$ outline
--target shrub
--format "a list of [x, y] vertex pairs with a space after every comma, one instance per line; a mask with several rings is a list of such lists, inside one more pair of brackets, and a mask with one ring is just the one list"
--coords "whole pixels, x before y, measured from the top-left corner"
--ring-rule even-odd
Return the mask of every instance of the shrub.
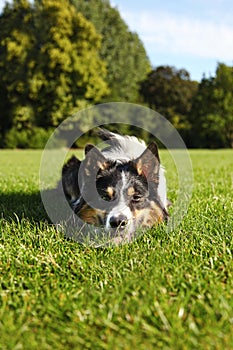
[[21, 148], [23, 149], [28, 148], [37, 149], [44, 148], [44, 147], [52, 132], [52, 129], [46, 130], [42, 128], [36, 127], [32, 129], [24, 129], [18, 130], [17, 128], [13, 127], [6, 135], [4, 144], [6, 148]]

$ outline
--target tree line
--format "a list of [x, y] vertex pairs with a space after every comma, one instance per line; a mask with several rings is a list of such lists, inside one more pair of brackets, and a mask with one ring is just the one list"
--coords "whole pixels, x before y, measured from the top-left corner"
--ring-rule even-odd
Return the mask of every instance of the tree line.
[[200, 83], [190, 80], [190, 74], [185, 70], [166, 66], [158, 67], [150, 72], [146, 79], [142, 82], [140, 90], [144, 102], [166, 117], [178, 130], [182, 136], [188, 147], [205, 148], [233, 148], [233, 67], [222, 63], [218, 63], [214, 77], [203, 77]]
[[[112, 101], [122, 101], [142, 104], [154, 109], [170, 120], [180, 133], [189, 147], [233, 147], [233, 112], [232, 108], [233, 92], [233, 68], [219, 62], [215, 77], [204, 77], [200, 83], [191, 80], [187, 70], [168, 66], [152, 67], [142, 43], [137, 34], [130, 31], [117, 9], [111, 6], [108, 0], [36, 0], [32, 3], [27, 0], [15, 0], [10, 4], [6, 4], [0, 17], [0, 111], [0, 147], [43, 147], [52, 130], [67, 117], [84, 108], [95, 104]], [[90, 120], [82, 121], [81, 128], [86, 129]]]

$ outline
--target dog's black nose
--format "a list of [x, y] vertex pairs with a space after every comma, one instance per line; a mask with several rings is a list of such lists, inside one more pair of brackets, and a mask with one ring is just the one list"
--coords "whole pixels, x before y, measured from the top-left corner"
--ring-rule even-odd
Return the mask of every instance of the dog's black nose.
[[127, 224], [127, 217], [123, 215], [118, 215], [120, 216], [115, 217], [117, 216], [112, 216], [110, 219], [110, 224], [111, 228], [115, 228], [119, 227], [124, 229]]

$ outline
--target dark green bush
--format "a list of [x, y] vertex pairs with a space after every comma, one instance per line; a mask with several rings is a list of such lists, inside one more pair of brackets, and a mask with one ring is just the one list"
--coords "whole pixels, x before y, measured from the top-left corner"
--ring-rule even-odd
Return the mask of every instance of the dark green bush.
[[17, 130], [19, 129], [12, 127], [14, 128], [10, 129], [6, 135], [4, 142], [5, 144], [5, 148], [20, 148], [24, 149], [27, 148], [36, 149], [40, 149], [45, 147], [47, 141], [51, 135], [52, 133], [52, 129], [46, 130], [42, 128], [36, 127], [32, 129], [25, 129]]

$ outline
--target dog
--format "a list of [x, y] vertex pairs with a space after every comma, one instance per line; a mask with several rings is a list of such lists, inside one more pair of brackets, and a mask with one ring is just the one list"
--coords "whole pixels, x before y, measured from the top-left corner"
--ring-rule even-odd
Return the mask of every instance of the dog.
[[165, 171], [161, 165], [157, 145], [153, 142], [146, 146], [145, 142], [140, 140], [134, 136], [124, 136], [99, 127], [98, 136], [108, 145], [101, 150], [95, 146], [90, 144], [86, 145], [85, 150], [85, 158], [81, 161], [74, 156], [63, 166], [62, 173], [62, 183], [65, 196], [74, 212], [81, 220], [88, 224], [104, 227], [108, 231], [115, 231], [121, 234], [132, 234], [139, 228], [149, 228], [168, 220], [168, 208], [170, 204], [167, 198]]

